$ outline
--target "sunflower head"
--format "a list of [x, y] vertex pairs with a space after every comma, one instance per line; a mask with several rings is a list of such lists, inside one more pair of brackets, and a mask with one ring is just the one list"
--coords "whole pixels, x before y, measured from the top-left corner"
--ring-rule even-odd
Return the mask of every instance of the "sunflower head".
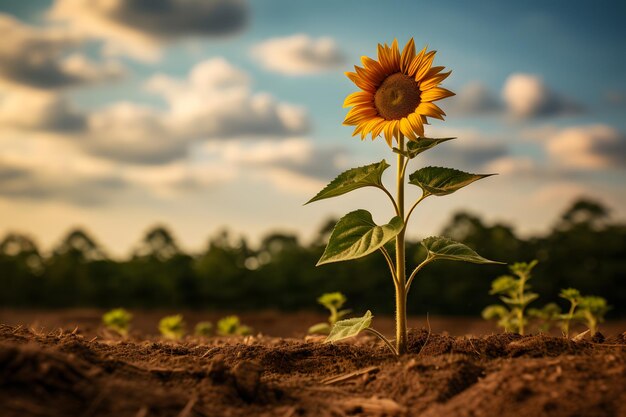
[[424, 135], [424, 124], [428, 124], [427, 117], [433, 117], [443, 120], [444, 112], [433, 102], [455, 94], [439, 85], [451, 72], [442, 72], [445, 67], [431, 67], [436, 51], [427, 52], [425, 48], [417, 54], [412, 37], [400, 53], [396, 39], [391, 46], [378, 44], [378, 61], [364, 56], [361, 59], [363, 67], [355, 66], [355, 72], [347, 72], [346, 75], [362, 90], [351, 94], [344, 100], [344, 107], [353, 107], [346, 116], [343, 124], [356, 126], [353, 136], [359, 134], [363, 140], [370, 132], [373, 140], [382, 133], [389, 146], [392, 146], [394, 138], [398, 139], [402, 134], [410, 140], [415, 140]]

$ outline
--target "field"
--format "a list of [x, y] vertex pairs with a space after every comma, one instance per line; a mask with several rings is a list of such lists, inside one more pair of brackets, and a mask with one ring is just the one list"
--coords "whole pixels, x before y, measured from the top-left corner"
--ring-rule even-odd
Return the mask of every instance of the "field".
[[[7, 310], [0, 314], [0, 356], [0, 401], [3, 417], [24, 416], [286, 416], [552, 416], [626, 416], [626, 334], [620, 332], [624, 323], [608, 323], [601, 329], [609, 336], [577, 341], [568, 340], [559, 336], [496, 334], [479, 337], [464, 334], [489, 334], [493, 329], [481, 320], [432, 318], [430, 331], [424, 328], [410, 331], [410, 353], [396, 360], [378, 340], [362, 335], [350, 342], [333, 345], [320, 344], [320, 337], [305, 337], [303, 329], [324, 317], [309, 312], [283, 316], [274, 312], [242, 315], [242, 320], [261, 332], [252, 336], [199, 338], [188, 337], [179, 342], [164, 341], [155, 335], [154, 324], [162, 312], [136, 312], [135, 329], [127, 340], [103, 331], [99, 324], [100, 311], [76, 310], [52, 312]], [[187, 312], [188, 324], [200, 319], [213, 319], [219, 315]], [[382, 316], [374, 323], [384, 331], [389, 331], [393, 320]], [[423, 318], [412, 318], [411, 325], [425, 324]]]

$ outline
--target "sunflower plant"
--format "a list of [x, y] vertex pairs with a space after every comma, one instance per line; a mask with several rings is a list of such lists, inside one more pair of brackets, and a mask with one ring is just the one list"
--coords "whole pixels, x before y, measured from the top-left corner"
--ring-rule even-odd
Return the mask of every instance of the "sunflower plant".
[[[428, 237], [421, 242], [428, 252], [425, 258], [407, 277], [405, 234], [408, 222], [415, 208], [427, 197], [448, 195], [474, 182], [493, 174], [473, 174], [450, 168], [427, 166], [407, 175], [408, 163], [422, 153], [453, 138], [428, 138], [424, 136], [424, 128], [429, 118], [444, 119], [445, 113], [435, 102], [455, 94], [439, 86], [450, 74], [441, 66], [432, 66], [436, 52], [423, 49], [418, 53], [411, 38], [401, 52], [395, 39], [391, 46], [378, 44], [378, 60], [362, 56], [363, 67], [355, 66], [355, 72], [345, 73], [361, 91], [352, 93], [345, 99], [344, 107], [352, 107], [344, 120], [344, 125], [356, 126], [352, 136], [360, 135], [362, 141], [369, 134], [373, 139], [382, 136], [397, 159], [395, 197], [382, 182], [382, 175], [390, 166], [385, 159], [379, 162], [345, 171], [337, 177], [307, 203], [338, 196], [363, 187], [374, 187], [380, 189], [390, 201], [395, 215], [386, 224], [377, 225], [368, 211], [360, 209], [347, 214], [336, 223], [323, 254], [317, 265], [361, 258], [375, 252], [380, 252], [388, 265], [395, 288], [396, 324], [395, 344], [371, 327], [372, 314], [368, 310], [363, 317], [336, 321], [326, 341], [332, 342], [353, 336], [364, 330], [372, 332], [382, 339], [397, 356], [407, 351], [406, 303], [411, 284], [420, 270], [433, 261], [443, 259], [485, 264], [498, 263], [484, 258], [465, 245], [443, 237]], [[423, 194], [406, 211], [405, 202], [405, 188], [407, 177], [409, 184], [421, 188]]]

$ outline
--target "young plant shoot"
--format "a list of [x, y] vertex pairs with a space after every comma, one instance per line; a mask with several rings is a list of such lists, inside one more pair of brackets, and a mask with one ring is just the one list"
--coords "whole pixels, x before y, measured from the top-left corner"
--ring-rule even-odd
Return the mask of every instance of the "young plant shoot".
[[167, 316], [161, 319], [159, 323], [158, 328], [162, 336], [168, 339], [175, 340], [181, 339], [184, 335], [186, 330], [186, 324], [181, 314], [175, 315]]
[[532, 317], [538, 321], [538, 329], [543, 332], [548, 332], [557, 324], [562, 312], [560, 306], [552, 302], [547, 304], [540, 309], [536, 308], [528, 308], [528, 316]]
[[213, 332], [213, 325], [211, 322], [207, 321], [203, 321], [197, 323], [194, 329], [194, 333], [196, 336], [207, 337], [211, 336]]
[[217, 322], [217, 334], [222, 336], [241, 335], [248, 335], [252, 333], [252, 329], [248, 326], [241, 324], [240, 317], [234, 315], [224, 317]]
[[351, 312], [349, 309], [340, 310], [341, 308], [347, 300], [343, 294], [339, 292], [332, 293], [325, 293], [317, 299], [318, 303], [325, 307], [331, 312], [327, 323], [317, 323], [309, 328], [308, 333], [313, 334], [329, 334], [332, 327], [339, 320]]
[[530, 287], [527, 283], [531, 276], [531, 272], [538, 262], [535, 260], [529, 263], [516, 263], [508, 267], [513, 275], [506, 275], [496, 278], [492, 283], [490, 294], [495, 295], [499, 295], [501, 300], [506, 305], [492, 305], [485, 308], [482, 313], [483, 318], [489, 320], [494, 319], [498, 319], [498, 326], [502, 327], [506, 332], [516, 332], [523, 336], [528, 320], [525, 314], [525, 310], [528, 305], [538, 297], [538, 295], [529, 291]]
[[131, 313], [122, 308], [118, 308], [109, 311], [103, 315], [102, 319], [103, 323], [108, 329], [116, 332], [123, 336], [127, 336], [130, 326], [133, 317]]
[[[350, 94], [344, 101], [344, 107], [352, 107], [343, 124], [356, 126], [353, 135], [360, 135], [362, 140], [370, 133], [373, 140], [382, 135], [390, 148], [397, 156], [395, 196], [383, 184], [382, 175], [390, 166], [384, 159], [379, 162], [345, 171], [332, 181], [306, 204], [340, 195], [365, 187], [373, 187], [381, 190], [391, 203], [394, 214], [386, 224], [377, 225], [368, 211], [362, 209], [346, 214], [335, 226], [325, 250], [317, 265], [360, 258], [379, 251], [388, 264], [395, 289], [396, 321], [395, 346], [381, 334], [370, 327], [372, 316], [369, 310], [363, 317], [337, 321], [332, 328], [326, 341], [331, 342], [354, 336], [364, 329], [377, 334], [397, 356], [407, 351], [406, 303], [411, 284], [420, 270], [429, 263], [441, 259], [464, 261], [483, 264], [496, 263], [480, 256], [467, 246], [443, 237], [429, 237], [421, 242], [427, 250], [427, 257], [407, 275], [405, 235], [410, 217], [417, 205], [428, 197], [448, 195], [491, 174], [473, 174], [450, 168], [427, 166], [407, 175], [408, 163], [422, 153], [453, 138], [424, 138], [424, 125], [429, 117], [443, 120], [445, 114], [434, 102], [455, 94], [439, 85], [451, 72], [442, 72], [443, 67], [431, 67], [436, 53], [425, 49], [417, 53], [412, 38], [400, 53], [397, 40], [390, 45], [378, 45], [378, 60], [362, 57], [363, 67], [355, 67], [356, 71], [345, 73], [361, 91]], [[407, 178], [410, 185], [419, 187], [423, 194], [406, 211], [405, 202], [405, 187]]]
[[562, 331], [565, 337], [569, 337], [571, 324], [577, 321], [582, 322], [588, 327], [591, 337], [597, 332], [598, 324], [604, 321], [604, 317], [610, 308], [606, 301], [603, 297], [595, 296], [584, 296], [580, 294], [579, 290], [571, 288], [561, 290], [560, 297], [566, 299], [571, 304], [567, 313], [560, 315]]

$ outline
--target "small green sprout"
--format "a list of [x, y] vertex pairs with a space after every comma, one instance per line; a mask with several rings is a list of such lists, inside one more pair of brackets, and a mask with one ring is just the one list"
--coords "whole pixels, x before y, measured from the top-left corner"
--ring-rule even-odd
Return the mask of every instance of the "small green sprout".
[[581, 299], [581, 295], [578, 289], [571, 288], [562, 289], [559, 296], [569, 301], [570, 305], [568, 312], [559, 316], [561, 320], [561, 326], [565, 337], [569, 337], [569, 333], [571, 324], [575, 319], [579, 318], [576, 311]]
[[234, 315], [224, 317], [217, 322], [217, 333], [222, 336], [237, 335], [248, 335], [252, 333], [252, 329], [248, 326], [241, 324], [239, 317]]
[[589, 330], [592, 337], [597, 332], [598, 324], [604, 321], [604, 317], [610, 308], [606, 301], [603, 297], [595, 296], [582, 296], [578, 290], [571, 288], [561, 290], [560, 297], [570, 301], [570, 307], [568, 313], [560, 316], [562, 323], [562, 329], [565, 336], [569, 337], [570, 326], [573, 321], [580, 321], [585, 323]]
[[123, 336], [127, 336], [130, 326], [133, 317], [131, 313], [122, 308], [118, 308], [109, 311], [103, 315], [102, 320], [103, 324], [109, 329], [118, 333]]
[[555, 303], [549, 303], [540, 309], [534, 308], [528, 308], [528, 315], [537, 319], [540, 323], [538, 327], [540, 331], [547, 332], [554, 326], [561, 316], [561, 308]]
[[183, 337], [185, 333], [186, 323], [185, 323], [182, 315], [178, 314], [176, 315], [167, 316], [161, 319], [159, 323], [158, 328], [162, 336], [168, 339], [177, 340]]
[[525, 310], [528, 305], [538, 297], [538, 295], [529, 291], [530, 287], [527, 282], [531, 277], [531, 271], [536, 266], [538, 261], [534, 260], [529, 263], [516, 263], [510, 266], [509, 268], [513, 275], [506, 275], [496, 278], [492, 283], [490, 294], [495, 295], [499, 295], [501, 300], [507, 306], [497, 305], [492, 305], [485, 308], [482, 313], [483, 318], [489, 320], [494, 319], [498, 319], [498, 326], [502, 327], [507, 332], [516, 332], [523, 335], [528, 320], [525, 316]]
[[309, 328], [308, 333], [313, 334], [317, 333], [320, 334], [329, 334], [332, 327], [339, 320], [352, 311], [348, 309], [340, 310], [347, 300], [345, 296], [340, 292], [335, 292], [331, 293], [325, 293], [317, 299], [318, 303], [325, 307], [331, 312], [327, 323], [317, 323]]
[[579, 309], [585, 323], [589, 329], [592, 337], [597, 332], [598, 324], [604, 321], [604, 317], [610, 308], [606, 301], [603, 297], [595, 296], [583, 296], [579, 302]]
[[207, 337], [212, 335], [213, 331], [213, 325], [211, 322], [207, 321], [203, 321], [197, 323], [194, 330], [194, 334], [197, 336]]

